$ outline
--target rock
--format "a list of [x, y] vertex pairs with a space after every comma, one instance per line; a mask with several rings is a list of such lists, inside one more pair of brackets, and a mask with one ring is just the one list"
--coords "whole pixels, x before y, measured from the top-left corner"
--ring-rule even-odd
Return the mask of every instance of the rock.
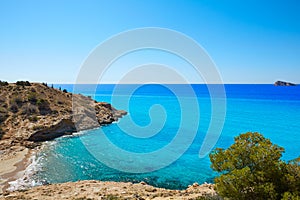
[[194, 187], [198, 187], [200, 185], [197, 183], [193, 183], [192, 187], [193, 186]]
[[296, 86], [296, 84], [282, 81], [277, 81], [273, 84], [276, 86]]
[[60, 137], [64, 135], [69, 135], [77, 131], [73, 121], [70, 119], [62, 119], [60, 122], [49, 127], [45, 127], [44, 129], [38, 131], [31, 135], [28, 139], [30, 141], [38, 142], [52, 140], [58, 137]]
[[[129, 183], [117, 182], [86, 181], [79, 181], [75, 182], [71, 182], [59, 184], [52, 184], [34, 187], [26, 191], [18, 190], [20, 191], [12, 191], [5, 193], [6, 196], [15, 197], [10, 199], [44, 199], [48, 200], [59, 199], [123, 199], [180, 199], [185, 200], [192, 199], [196, 199], [201, 196], [208, 197], [212, 197], [212, 199], [219, 199], [215, 191], [211, 190], [207, 190], [207, 188], [200, 185], [201, 190], [185, 191], [179, 191], [171, 190], [149, 186], [150, 185], [133, 184], [128, 187]], [[0, 200], [4, 195], [2, 197], [0, 193]]]
[[[0, 140], [10, 140], [4, 144], [10, 144], [7, 146], [2, 146], [0, 149], [19, 144], [29, 148], [34, 148], [36, 145], [31, 142], [40, 142], [54, 139], [61, 136], [71, 134], [78, 131], [90, 129], [98, 127], [102, 125], [106, 125], [118, 120], [128, 112], [115, 109], [111, 104], [103, 102], [97, 102], [88, 97], [78, 94], [66, 93], [43, 84], [20, 81], [16, 84], [11, 83], [4, 87], [0, 87]], [[15, 107], [15, 109], [10, 108]]]
[[150, 192], [156, 192], [157, 190], [157, 189], [152, 187], [149, 187], [145, 188], [145, 191]]
[[143, 181], [141, 181], [140, 184], [142, 185], [146, 185], [148, 184]]

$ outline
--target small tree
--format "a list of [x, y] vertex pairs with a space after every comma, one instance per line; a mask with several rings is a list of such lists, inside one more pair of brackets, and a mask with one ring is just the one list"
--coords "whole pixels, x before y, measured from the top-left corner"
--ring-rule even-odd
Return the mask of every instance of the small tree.
[[283, 184], [287, 186], [287, 190], [284, 194], [283, 197], [284, 200], [300, 200], [300, 157], [298, 158], [293, 160], [288, 163], [284, 169], [285, 171], [283, 179]]
[[9, 85], [8, 82], [4, 81], [1, 81], [0, 79], [0, 86], [8, 86]]
[[[226, 150], [219, 148], [210, 154], [211, 166], [214, 170], [221, 173], [221, 175], [215, 179], [216, 187], [219, 194], [223, 197], [227, 197], [231, 199], [245, 199], [249, 200], [254, 199], [281, 199], [285, 193], [286, 196], [297, 195], [297, 194], [293, 192], [300, 189], [295, 180], [291, 178], [295, 174], [299, 173], [299, 168], [291, 167], [293, 166], [280, 160], [281, 157], [284, 150], [283, 148], [271, 143], [269, 139], [264, 138], [261, 134], [248, 132], [237, 137], [235, 137], [235, 143]], [[288, 166], [291, 166], [290, 171]], [[287, 184], [289, 180], [291, 182]], [[285, 192], [290, 192], [286, 194]]]
[[17, 80], [16, 85], [20, 86], [24, 86], [22, 87], [27, 86], [31, 86], [30, 82], [28, 81], [18, 81]]

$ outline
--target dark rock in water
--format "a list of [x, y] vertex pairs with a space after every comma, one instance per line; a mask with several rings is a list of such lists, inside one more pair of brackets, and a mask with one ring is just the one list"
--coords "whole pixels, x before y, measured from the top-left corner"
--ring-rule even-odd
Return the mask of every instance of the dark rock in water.
[[296, 84], [282, 81], [277, 81], [273, 84], [276, 86], [296, 86]]

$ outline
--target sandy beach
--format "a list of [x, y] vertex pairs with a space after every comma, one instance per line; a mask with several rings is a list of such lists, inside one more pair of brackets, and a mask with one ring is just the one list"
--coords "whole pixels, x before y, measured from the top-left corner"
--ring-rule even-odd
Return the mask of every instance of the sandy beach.
[[[137, 183], [113, 182], [108, 182], [92, 180], [62, 183], [63, 184], [55, 184], [45, 185], [14, 191], [10, 191], [9, 186], [10, 186], [9, 181], [10, 182], [23, 177], [26, 169], [30, 164], [31, 157], [34, 151], [23, 147], [15, 147], [4, 155], [2, 152], [0, 159], [0, 167], [1, 165], [0, 174], [1, 179], [0, 182], [0, 200], [9, 199], [46, 199], [50, 200], [61, 199], [134, 199], [154, 199], [158, 200], [169, 199], [196, 199], [202, 196], [217, 196], [216, 192], [213, 184], [207, 184], [207, 183], [200, 185], [196, 183], [189, 186], [184, 190], [172, 190], [161, 188], [151, 186], [144, 182]], [[36, 147], [35, 150], [39, 150]]]
[[1, 168], [0, 169], [0, 193], [2, 193], [4, 189], [8, 188], [8, 182], [21, 176], [23, 171], [25, 170], [28, 163], [28, 159], [30, 152], [28, 148], [20, 147], [15, 147], [7, 151], [10, 151], [5, 153], [1, 151], [0, 164]]

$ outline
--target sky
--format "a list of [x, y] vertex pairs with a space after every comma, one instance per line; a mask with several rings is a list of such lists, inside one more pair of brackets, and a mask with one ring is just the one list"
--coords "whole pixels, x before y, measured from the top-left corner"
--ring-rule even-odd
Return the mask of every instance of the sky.
[[[155, 27], [170, 29], [182, 33], [191, 38], [204, 48], [215, 64], [224, 83], [272, 83], [278, 80], [300, 83], [300, 1], [294, 0], [275, 0], [271, 1], [253, 0], [199, 0], [195, 1], [189, 0], [87, 0], [40, 0], [0, 0], [0, 80], [12, 82], [19, 80], [27, 80], [37, 82], [60, 83], [74, 83], [85, 60], [97, 46], [112, 36], [122, 32], [138, 28]], [[147, 56], [150, 51], [145, 51], [139, 64], [149, 63], [153, 57], [155, 62], [165, 62], [177, 69], [185, 70], [188, 66], [178, 64], [178, 60], [157, 52]], [[115, 75], [122, 67], [130, 65], [130, 59], [123, 59], [125, 63], [121, 63], [110, 71], [106, 77], [107, 81], [116, 82], [119, 77]], [[133, 59], [142, 57], [139, 53], [135, 56], [131, 56], [133, 64]], [[196, 79], [192, 77], [194, 82], [201, 81]]]

